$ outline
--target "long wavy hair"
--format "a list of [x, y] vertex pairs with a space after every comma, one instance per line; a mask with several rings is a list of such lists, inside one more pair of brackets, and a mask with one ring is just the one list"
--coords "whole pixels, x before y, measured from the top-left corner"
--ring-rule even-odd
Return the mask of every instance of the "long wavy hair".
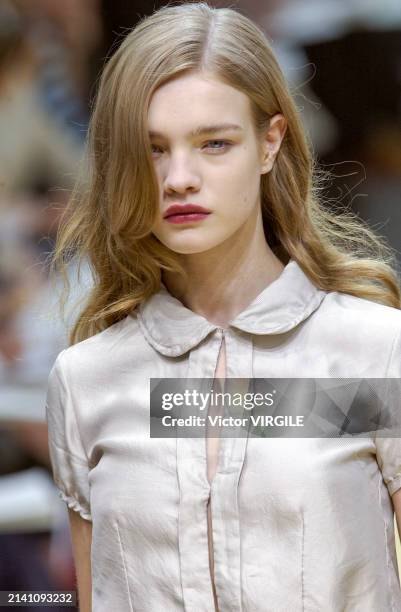
[[317, 167], [296, 106], [285, 79], [266, 37], [256, 24], [236, 10], [229, 8], [214, 8], [204, 1], [165, 6], [143, 19], [126, 37], [105, 65], [99, 83], [88, 134], [84, 183], [78, 180], [60, 225], [52, 266], [53, 271], [61, 271], [65, 282], [62, 300], [63, 308], [70, 289], [67, 270], [72, 260], [89, 262], [93, 282], [70, 334], [72, 344], [91, 336], [123, 318], [138, 305], [160, 289], [162, 269], [186, 275], [175, 254], [150, 233], [158, 214], [160, 198], [158, 183], [153, 165], [147, 125], [147, 115], [151, 96], [159, 86], [171, 79], [188, 72], [206, 71], [249, 96], [255, 128], [259, 133], [267, 127], [269, 118], [279, 112], [287, 119], [287, 130], [271, 173], [261, 175], [261, 203], [266, 241], [284, 264], [293, 258], [314, 284], [323, 290], [343, 292], [399, 308], [401, 304], [401, 296], [392, 249], [349, 210], [336, 210], [323, 201], [322, 188], [326, 176]]

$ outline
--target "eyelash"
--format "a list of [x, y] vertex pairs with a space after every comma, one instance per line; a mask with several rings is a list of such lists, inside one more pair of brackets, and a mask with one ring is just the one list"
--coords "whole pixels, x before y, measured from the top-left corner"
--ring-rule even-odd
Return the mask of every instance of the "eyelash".
[[[230, 142], [225, 140], [218, 139], [214, 139], [206, 142], [206, 144], [214, 143], [218, 142], [219, 143], [223, 143], [224, 145], [224, 147], [220, 147], [216, 148], [212, 147], [212, 150], [223, 150], [228, 147], [232, 146], [233, 143]], [[156, 145], [151, 145], [151, 147], [156, 147], [159, 149], [161, 148]]]

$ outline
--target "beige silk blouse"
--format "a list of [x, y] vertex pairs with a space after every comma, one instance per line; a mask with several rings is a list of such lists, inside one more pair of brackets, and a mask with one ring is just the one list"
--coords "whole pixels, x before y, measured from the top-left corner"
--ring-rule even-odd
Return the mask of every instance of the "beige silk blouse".
[[[61, 352], [50, 374], [47, 401], [50, 451], [55, 482], [65, 503], [92, 523], [92, 599], [94, 612], [209, 612], [215, 610], [215, 598], [220, 612], [400, 612], [401, 596], [396, 559], [391, 495], [401, 487], [401, 440], [397, 438], [360, 437], [336, 438], [288, 438], [224, 437], [217, 441], [203, 438], [149, 438], [150, 378], [196, 378], [220, 376], [246, 378], [401, 377], [401, 311], [345, 294], [318, 290], [292, 259], [278, 278], [266, 288], [224, 330], [188, 309], [162, 286], [160, 290], [127, 317], [98, 334]], [[221, 347], [226, 349], [216, 372]], [[214, 596], [210, 564], [213, 568]]]

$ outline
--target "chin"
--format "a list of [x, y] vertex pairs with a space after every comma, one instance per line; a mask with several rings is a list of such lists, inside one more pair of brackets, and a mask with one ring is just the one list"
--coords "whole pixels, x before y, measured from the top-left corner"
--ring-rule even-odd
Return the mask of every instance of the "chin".
[[206, 237], [199, 236], [195, 237], [194, 235], [190, 236], [185, 236], [187, 237], [182, 236], [178, 239], [174, 240], [163, 240], [159, 239], [164, 245], [174, 252], [185, 255], [200, 253], [205, 252], [219, 245], [224, 240], [220, 239], [212, 240], [210, 236]]
[[193, 245], [186, 245], [188, 246], [182, 245], [178, 246], [174, 245], [166, 245], [169, 249], [178, 254], [186, 255], [193, 254], [198, 254], [209, 250], [210, 247], [200, 247], [202, 246], [197, 247], [192, 244]]

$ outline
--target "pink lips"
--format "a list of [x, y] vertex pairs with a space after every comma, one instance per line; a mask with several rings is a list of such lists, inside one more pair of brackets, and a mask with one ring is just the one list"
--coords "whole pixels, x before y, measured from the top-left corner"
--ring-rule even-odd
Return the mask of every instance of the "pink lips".
[[211, 211], [199, 205], [189, 203], [185, 204], [174, 204], [169, 207], [164, 214], [164, 219], [171, 223], [178, 224], [185, 223], [189, 223], [202, 220], [206, 218], [211, 212]]
[[166, 218], [166, 222], [167, 221], [174, 224], [189, 223], [199, 221], [206, 218], [210, 213], [185, 213], [187, 214], [172, 215]]

